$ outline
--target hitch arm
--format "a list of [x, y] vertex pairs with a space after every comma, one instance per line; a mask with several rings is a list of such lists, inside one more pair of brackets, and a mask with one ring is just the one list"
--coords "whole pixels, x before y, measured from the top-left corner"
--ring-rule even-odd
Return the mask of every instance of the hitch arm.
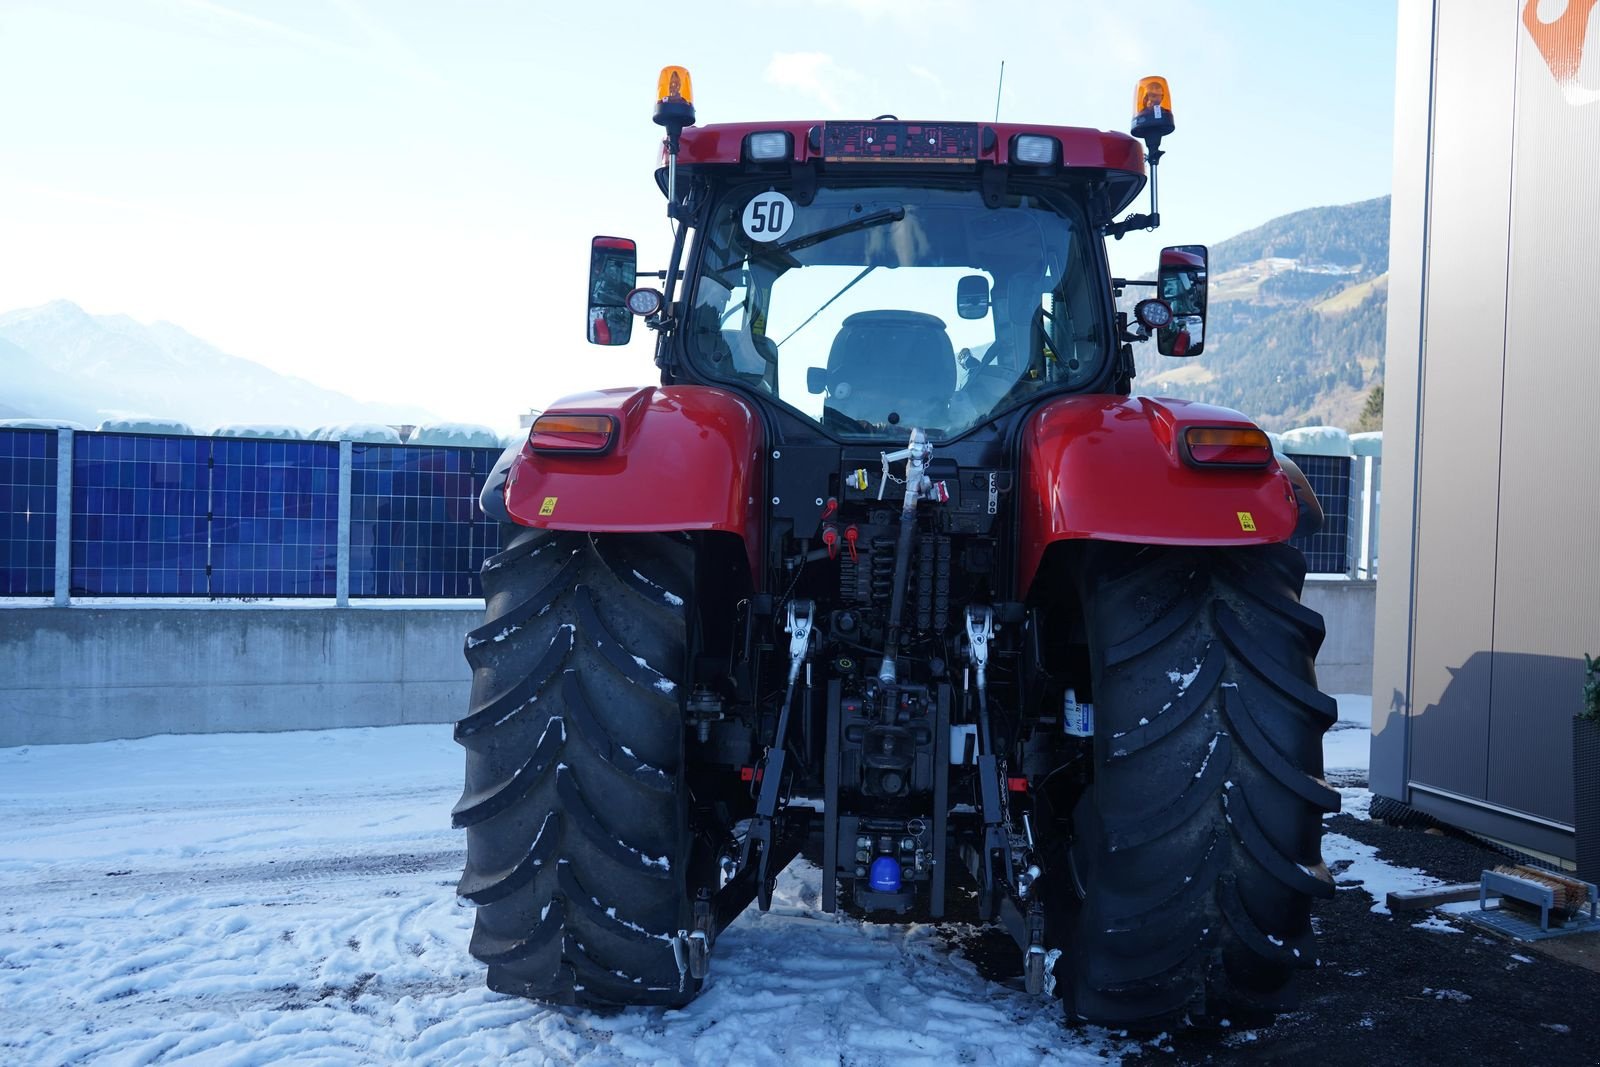
[[741, 850], [740, 865], [741, 876], [748, 871], [752, 858], [757, 862], [755, 881], [759, 907], [762, 912], [770, 909], [773, 884], [777, 874], [793, 855], [774, 866], [778, 806], [781, 800], [787, 755], [786, 739], [795, 689], [807, 658], [815, 611], [814, 602], [807, 600], [793, 600], [788, 603], [787, 628], [790, 634], [790, 666], [786, 691], [777, 726], [773, 744], [764, 763], [756, 808]]

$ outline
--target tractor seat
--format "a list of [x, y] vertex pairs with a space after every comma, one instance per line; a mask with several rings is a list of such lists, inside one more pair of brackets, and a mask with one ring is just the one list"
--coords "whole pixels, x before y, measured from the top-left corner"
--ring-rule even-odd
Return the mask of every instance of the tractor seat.
[[828, 396], [824, 407], [849, 420], [882, 426], [893, 411], [902, 426], [944, 427], [948, 421], [948, 406], [956, 385], [955, 353], [942, 320], [933, 315], [903, 310], [880, 310], [855, 313], [844, 320], [830, 351], [824, 381]]

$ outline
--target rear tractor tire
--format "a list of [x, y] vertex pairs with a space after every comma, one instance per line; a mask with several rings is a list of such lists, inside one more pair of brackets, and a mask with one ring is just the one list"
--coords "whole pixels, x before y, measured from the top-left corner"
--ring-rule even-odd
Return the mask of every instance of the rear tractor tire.
[[466, 786], [452, 819], [467, 831], [467, 860], [457, 893], [477, 907], [470, 952], [488, 966], [489, 989], [535, 999], [600, 1008], [644, 1004], [680, 1006], [696, 995], [700, 982], [685, 971], [677, 933], [690, 926], [691, 841], [684, 774], [684, 739], [678, 687], [685, 667], [685, 598], [692, 580], [692, 546], [674, 535], [593, 535], [505, 525], [502, 550], [482, 565], [486, 620], [466, 638], [465, 654], [474, 671], [469, 713], [455, 727], [455, 737], [466, 750]]
[[1069, 1017], [1101, 1023], [1158, 1025], [1189, 1015], [1193, 1021], [1260, 1018], [1292, 1006], [1286, 994], [1294, 971], [1318, 965], [1310, 921], [1311, 900], [1334, 896], [1334, 884], [1320, 854], [1321, 816], [1339, 809], [1341, 797], [1322, 780], [1322, 735], [1337, 718], [1336, 703], [1315, 688], [1314, 660], [1324, 634], [1321, 618], [1298, 602], [1306, 568], [1301, 553], [1285, 545], [1222, 549], [1098, 545], [1087, 554], [1080, 584], [1088, 630], [1095, 713], [1094, 778], [1071, 814], [1070, 878], [1072, 915], [1061, 918], [1072, 939], [1059, 975]]

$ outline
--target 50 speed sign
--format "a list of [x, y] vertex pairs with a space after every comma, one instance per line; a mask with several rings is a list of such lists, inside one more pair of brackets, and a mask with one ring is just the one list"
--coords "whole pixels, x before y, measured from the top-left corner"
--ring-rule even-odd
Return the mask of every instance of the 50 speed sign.
[[778, 240], [790, 229], [794, 216], [794, 207], [790, 199], [780, 192], [770, 191], [758, 195], [746, 204], [742, 217], [743, 231], [751, 240], [764, 243]]

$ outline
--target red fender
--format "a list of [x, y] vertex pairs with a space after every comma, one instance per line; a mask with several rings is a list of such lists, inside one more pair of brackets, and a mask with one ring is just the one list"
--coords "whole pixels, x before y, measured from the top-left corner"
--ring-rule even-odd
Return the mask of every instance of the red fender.
[[605, 453], [564, 455], [533, 451], [527, 443], [510, 468], [503, 493], [507, 510], [516, 522], [538, 528], [600, 532], [729, 531], [743, 537], [753, 579], [760, 580], [761, 425], [750, 405], [729, 391], [701, 386], [671, 386], [598, 390], [563, 398], [544, 413], [611, 415], [618, 423], [617, 438]]
[[1288, 540], [1296, 527], [1297, 511], [1292, 485], [1276, 461], [1261, 469], [1197, 468], [1183, 460], [1178, 443], [1185, 429], [1194, 426], [1254, 428], [1254, 423], [1235, 411], [1181, 400], [1092, 395], [1068, 397], [1047, 404], [1029, 418], [1021, 445], [1021, 523], [1019, 553], [1019, 591], [1028, 591], [1047, 547], [1059, 540], [1087, 539], [1135, 543], [1220, 546], [1276, 543]]

